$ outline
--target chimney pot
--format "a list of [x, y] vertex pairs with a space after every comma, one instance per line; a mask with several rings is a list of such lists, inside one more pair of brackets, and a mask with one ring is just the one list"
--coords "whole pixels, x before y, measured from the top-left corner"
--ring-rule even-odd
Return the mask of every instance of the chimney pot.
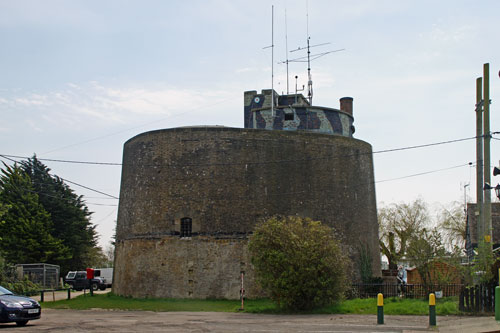
[[340, 98], [340, 110], [353, 116], [353, 98], [351, 97], [344, 97]]

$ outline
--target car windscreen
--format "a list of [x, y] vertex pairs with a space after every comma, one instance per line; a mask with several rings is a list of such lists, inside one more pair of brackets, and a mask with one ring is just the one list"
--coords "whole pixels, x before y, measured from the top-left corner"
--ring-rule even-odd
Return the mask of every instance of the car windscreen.
[[69, 272], [66, 277], [68, 279], [73, 279], [75, 277], [76, 273], [77, 272]]
[[12, 292], [0, 286], [0, 295], [9, 295], [13, 294]]

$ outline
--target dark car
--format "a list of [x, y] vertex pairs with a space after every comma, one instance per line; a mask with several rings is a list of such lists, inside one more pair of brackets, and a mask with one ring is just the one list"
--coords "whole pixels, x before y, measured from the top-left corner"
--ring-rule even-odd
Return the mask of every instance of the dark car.
[[31, 298], [14, 294], [8, 290], [0, 286], [0, 323], [15, 322], [19, 326], [23, 326], [27, 324], [29, 320], [39, 319], [41, 316], [41, 308], [39, 303]]
[[107, 289], [106, 288], [106, 284], [102, 278], [98, 277], [91, 279], [92, 280], [87, 279], [87, 275], [86, 271], [70, 271], [65, 278], [64, 281], [74, 289], [78, 291], [85, 289], [89, 289], [91, 285], [94, 291], [98, 289], [103, 290]]

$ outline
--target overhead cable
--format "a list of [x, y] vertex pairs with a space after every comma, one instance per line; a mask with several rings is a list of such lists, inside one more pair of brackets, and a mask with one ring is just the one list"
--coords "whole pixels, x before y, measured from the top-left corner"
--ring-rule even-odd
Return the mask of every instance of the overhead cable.
[[[272, 161], [268, 160], [264, 161], [251, 161], [229, 162], [212, 163], [194, 164], [196, 163], [188, 164], [174, 164], [176, 163], [163, 164], [163, 166], [170, 167], [199, 166], [210, 166], [233, 165], [241, 165], [250, 164], [248, 165], [261, 164], [286, 163], [305, 161], [345, 158], [362, 155], [375, 154], [394, 152], [428, 147], [453, 143], [476, 139], [478, 137], [469, 137], [460, 139], [444, 141], [427, 144], [388, 149], [370, 152], [359, 152], [354, 154], [338, 155], [332, 155], [324, 157], [297, 159], [278, 160]], [[50, 159], [37, 157], [38, 160], [65, 163], [85, 164], [92, 165], [122, 166], [122, 163], [104, 162], [80, 161], [72, 160]], [[28, 159], [29, 157], [14, 155], [0, 154], [0, 157], [8, 158], [9, 157], [20, 159]]]

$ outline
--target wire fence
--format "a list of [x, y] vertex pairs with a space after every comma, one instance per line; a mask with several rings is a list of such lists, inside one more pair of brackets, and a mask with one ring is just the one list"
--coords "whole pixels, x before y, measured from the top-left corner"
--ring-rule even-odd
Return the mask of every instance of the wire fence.
[[376, 298], [379, 293], [380, 293], [387, 297], [418, 298], [428, 298], [429, 293], [434, 293], [439, 297], [459, 296], [464, 286], [461, 284], [436, 284], [432, 285], [416, 284], [353, 284], [350, 291], [348, 292], [347, 297], [351, 299], [356, 298]]
[[44, 288], [55, 288], [59, 285], [60, 273], [60, 267], [56, 265], [41, 263], [37, 263], [35, 264], [20, 264], [16, 265], [16, 270], [20, 279], [27, 278], [34, 283], [38, 284]]

